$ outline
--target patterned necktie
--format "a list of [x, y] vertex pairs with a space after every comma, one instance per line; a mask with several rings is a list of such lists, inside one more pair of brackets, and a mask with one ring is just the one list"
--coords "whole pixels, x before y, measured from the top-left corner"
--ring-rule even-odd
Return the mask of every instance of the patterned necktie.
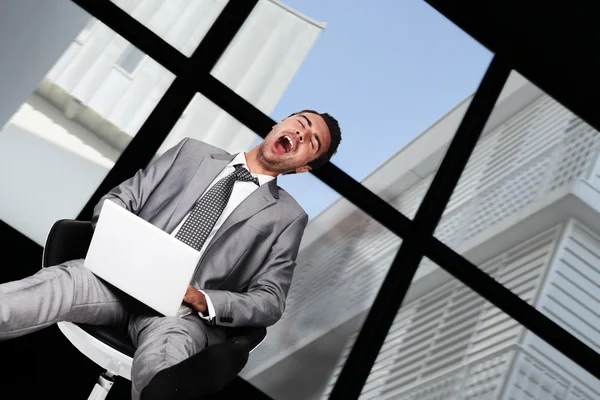
[[[234, 172], [220, 180], [207, 191], [194, 206], [188, 217], [175, 236], [176, 238], [198, 250], [202, 249], [203, 245], [228, 202], [233, 190], [234, 185], [236, 181], [254, 182], [256, 185], [260, 186], [258, 179], [252, 176], [246, 168], [241, 164], [236, 164]], [[178, 314], [179, 317], [185, 317], [194, 311], [186, 304], [182, 304], [179, 309]]]
[[253, 177], [247, 169], [241, 164], [236, 164], [234, 172], [220, 180], [207, 191], [194, 206], [188, 217], [179, 230], [175, 237], [185, 243], [197, 250], [201, 249], [214, 226], [227, 204], [232, 193], [235, 182], [240, 181], [253, 182], [260, 186], [257, 178]]

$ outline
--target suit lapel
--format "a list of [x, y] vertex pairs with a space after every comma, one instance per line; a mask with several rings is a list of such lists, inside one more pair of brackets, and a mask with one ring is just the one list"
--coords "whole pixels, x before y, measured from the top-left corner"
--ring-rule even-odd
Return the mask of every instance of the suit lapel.
[[265, 208], [276, 202], [278, 189], [277, 188], [277, 179], [273, 179], [266, 184], [262, 185], [244, 200], [229, 216], [215, 234], [208, 246], [204, 254], [208, 253], [209, 250], [213, 243], [214, 243], [233, 226], [248, 219]]
[[196, 202], [209, 185], [228, 164], [234, 157], [234, 155], [226, 154], [215, 154], [208, 157], [204, 157], [200, 162], [194, 174], [180, 198], [180, 200], [171, 217], [167, 226], [167, 231], [172, 232], [179, 223], [191, 209]]

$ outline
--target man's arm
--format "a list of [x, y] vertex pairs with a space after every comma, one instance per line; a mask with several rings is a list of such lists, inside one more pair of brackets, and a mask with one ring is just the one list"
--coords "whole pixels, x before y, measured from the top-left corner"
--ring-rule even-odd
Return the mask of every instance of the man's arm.
[[170, 167], [172, 166], [181, 149], [189, 138], [184, 139], [161, 155], [160, 157], [152, 162], [144, 169], [140, 169], [135, 175], [114, 188], [99, 200], [94, 209], [92, 221], [92, 226], [95, 228], [104, 200], [109, 199], [124, 208], [137, 215], [158, 184], [162, 181]]
[[[265, 266], [251, 281], [246, 293], [237, 293], [228, 291], [201, 289], [212, 302], [216, 316], [212, 322], [217, 325], [226, 326], [270, 326], [279, 320], [285, 308], [285, 302], [292, 278], [293, 271], [296, 265], [295, 260], [297, 256], [303, 232], [308, 220], [307, 214], [302, 214], [293, 221], [281, 234], [273, 246], [265, 262]], [[194, 289], [190, 298], [195, 299], [190, 302], [196, 311], [206, 313], [207, 309], [206, 301], [202, 293]]]

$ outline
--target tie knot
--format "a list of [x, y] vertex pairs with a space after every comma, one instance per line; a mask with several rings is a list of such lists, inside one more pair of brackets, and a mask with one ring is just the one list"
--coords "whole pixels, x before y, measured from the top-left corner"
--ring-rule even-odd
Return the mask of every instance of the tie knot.
[[252, 176], [248, 170], [241, 164], [238, 164], [234, 166], [235, 168], [234, 175], [236, 178], [236, 180], [250, 182], [254, 182], [257, 186], [261, 186], [257, 178]]

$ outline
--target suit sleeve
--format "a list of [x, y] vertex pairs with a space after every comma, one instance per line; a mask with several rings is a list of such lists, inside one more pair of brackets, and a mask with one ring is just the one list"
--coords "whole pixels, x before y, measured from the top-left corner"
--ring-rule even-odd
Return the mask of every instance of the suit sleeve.
[[275, 324], [281, 317], [285, 308], [285, 302], [290, 285], [302, 236], [309, 217], [305, 213], [298, 217], [282, 232], [270, 251], [261, 272], [252, 278], [247, 291], [243, 293], [238, 293], [227, 291], [202, 289], [210, 298], [215, 310], [216, 318], [211, 322], [217, 325], [234, 327], [239, 326], [256, 326], [265, 327]]
[[185, 138], [175, 146], [166, 151], [162, 155], [152, 162], [144, 169], [140, 169], [135, 175], [114, 188], [100, 199], [94, 209], [92, 221], [93, 228], [95, 228], [103, 203], [107, 198], [137, 215], [149, 197], [165, 176], [177, 157], [181, 149], [189, 138]]

